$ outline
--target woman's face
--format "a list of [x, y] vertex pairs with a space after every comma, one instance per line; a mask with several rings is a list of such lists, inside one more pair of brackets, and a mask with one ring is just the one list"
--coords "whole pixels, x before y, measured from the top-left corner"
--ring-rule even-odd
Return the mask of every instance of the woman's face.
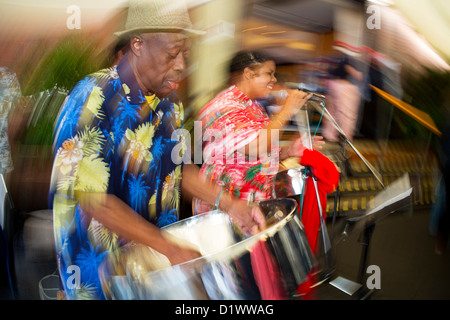
[[273, 87], [277, 81], [276, 77], [274, 76], [276, 68], [274, 61], [267, 61], [260, 64], [260, 65], [253, 69], [254, 75], [250, 80], [251, 94], [252, 98], [263, 98], [269, 96], [270, 92], [272, 91]]

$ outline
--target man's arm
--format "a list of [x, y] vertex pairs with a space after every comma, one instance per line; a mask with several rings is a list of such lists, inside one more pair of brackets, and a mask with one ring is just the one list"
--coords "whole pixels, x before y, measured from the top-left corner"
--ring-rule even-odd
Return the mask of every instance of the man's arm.
[[163, 254], [168, 258], [172, 265], [191, 260], [200, 256], [199, 252], [189, 249], [181, 248], [168, 240], [160, 229], [144, 219], [125, 203], [114, 195], [98, 193], [78, 193], [77, 197], [84, 212], [101, 223], [106, 228], [124, 238], [146, 245]]

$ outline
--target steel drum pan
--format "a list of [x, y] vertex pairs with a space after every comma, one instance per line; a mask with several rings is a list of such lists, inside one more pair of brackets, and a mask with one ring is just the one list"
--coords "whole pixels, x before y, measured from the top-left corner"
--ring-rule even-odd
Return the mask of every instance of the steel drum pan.
[[148, 247], [136, 244], [130, 244], [124, 247], [122, 253], [116, 255], [110, 254], [99, 269], [103, 292], [107, 299], [147, 299], [168, 300], [172, 299], [187, 300], [209, 300], [254, 299], [260, 296], [254, 280], [250, 259], [251, 252], [261, 241], [265, 243], [279, 270], [281, 283], [288, 296], [305, 280], [313, 265], [313, 259], [303, 227], [297, 215], [297, 202], [292, 199], [275, 199], [262, 201], [258, 203], [266, 217], [267, 228], [254, 236], [246, 237], [234, 226], [227, 215], [217, 210], [185, 219], [161, 229], [169, 238], [179, 244], [197, 248], [203, 256], [177, 265], [170, 265], [166, 257]]
[[[296, 203], [301, 203], [301, 197], [307, 192], [316, 192], [312, 189], [307, 191], [305, 186], [308, 175], [304, 166], [292, 168], [277, 173], [273, 180], [273, 189], [272, 196], [274, 199], [281, 198], [288, 198], [295, 199]], [[334, 273], [335, 265], [333, 253], [331, 249], [331, 240], [325, 225], [324, 223], [320, 228], [321, 236], [318, 237], [318, 242], [319, 248], [314, 254], [315, 268], [314, 273], [317, 284], [313, 284], [313, 286], [322, 283], [330, 277]], [[318, 212], [311, 214], [320, 214]]]
[[297, 167], [278, 172], [275, 176], [273, 180], [273, 187], [272, 196], [274, 199], [281, 198], [293, 198], [297, 200], [304, 190], [304, 185], [306, 176], [305, 167]]

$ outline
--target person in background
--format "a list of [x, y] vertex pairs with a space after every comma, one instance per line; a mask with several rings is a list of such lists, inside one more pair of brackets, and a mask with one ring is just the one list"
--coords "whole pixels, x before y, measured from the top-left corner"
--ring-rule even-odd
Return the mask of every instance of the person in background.
[[8, 136], [9, 120], [15, 106], [21, 96], [21, 88], [16, 76], [15, 72], [8, 68], [4, 67], [0, 67], [0, 173], [4, 176], [5, 180], [8, 180], [8, 175], [14, 168], [11, 156], [11, 150]]
[[115, 44], [113, 48], [112, 57], [112, 61], [111, 65], [117, 65], [129, 50], [129, 43], [128, 39], [124, 38], [119, 38]]
[[[1, 65], [0, 70], [0, 174], [5, 183], [6, 191], [2, 186], [2, 192], [6, 193], [9, 187], [9, 177], [14, 168], [11, 154], [11, 150], [8, 131], [10, 131], [10, 118], [18, 101], [21, 96], [21, 90], [18, 80], [14, 71]], [[11, 253], [12, 247], [12, 241], [14, 224], [11, 217], [7, 218], [3, 208], [0, 215], [0, 297], [14, 298], [14, 286], [11, 280], [13, 274], [9, 268], [14, 264], [10, 263], [12, 257]], [[2, 197], [2, 206], [4, 206], [4, 200]]]
[[[352, 141], [356, 132], [356, 128], [359, 115], [359, 108], [361, 100], [361, 93], [358, 84], [363, 81], [363, 73], [359, 71], [351, 64], [348, 56], [341, 53], [337, 67], [332, 69], [330, 73], [331, 77], [328, 81], [328, 102], [326, 107], [338, 124], [349, 140]], [[339, 138], [338, 132], [331, 121], [324, 119], [323, 136], [327, 141], [338, 142]]]

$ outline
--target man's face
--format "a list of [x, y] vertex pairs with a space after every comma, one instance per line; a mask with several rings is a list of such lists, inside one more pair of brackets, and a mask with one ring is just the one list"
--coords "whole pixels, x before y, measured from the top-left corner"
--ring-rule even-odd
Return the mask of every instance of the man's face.
[[137, 56], [136, 69], [138, 81], [148, 92], [156, 94], [159, 98], [163, 98], [171, 92], [179, 87], [179, 84], [182, 79], [183, 73], [186, 68], [186, 61], [190, 52], [190, 39], [180, 33], [158, 33], [154, 34], [144, 34], [138, 37], [141, 41], [139, 43], [139, 56]]

